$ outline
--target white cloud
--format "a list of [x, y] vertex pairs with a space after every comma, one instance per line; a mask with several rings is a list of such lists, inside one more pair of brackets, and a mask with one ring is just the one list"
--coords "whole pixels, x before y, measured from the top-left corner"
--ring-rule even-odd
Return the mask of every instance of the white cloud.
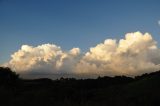
[[125, 35], [125, 39], [121, 39], [118, 43], [116, 40], [108, 39], [104, 41], [105, 42], [99, 44], [95, 47], [90, 48], [90, 51], [86, 53], [84, 57], [81, 60], [79, 64], [77, 64], [77, 72], [86, 73], [94, 73], [104, 75], [102, 74], [111, 75], [134, 75], [141, 74], [147, 72], [155, 71], [160, 69], [160, 51], [157, 47], [156, 44], [157, 43], [153, 40], [151, 35], [147, 33], [143, 34], [139, 32], [134, 32], [136, 33], [129, 33]]
[[156, 71], [160, 69], [160, 49], [157, 47], [156, 42], [149, 33], [147, 33], [143, 34], [139, 32], [134, 32], [136, 33], [126, 33], [125, 38], [118, 41], [114, 39], [107, 39], [102, 43], [99, 44], [95, 47], [91, 47], [89, 51], [87, 53], [83, 54], [81, 53], [79, 48], [74, 48], [68, 51], [63, 51], [59, 46], [52, 44], [45, 44], [34, 47], [27, 45], [22, 45], [21, 49], [11, 55], [11, 60], [7, 63], [5, 65], [10, 67], [18, 73], [24, 73], [22, 72], [29, 73], [59, 73], [78, 74], [82, 73], [87, 74], [112, 75], [135, 75], [144, 73], [149, 72]]
[[[7, 65], [8, 66], [12, 68], [14, 70], [20, 73], [26, 72], [30, 72], [32, 73], [36, 72], [47, 73], [57, 73], [58, 71], [62, 71], [63, 67], [68, 63], [69, 63], [68, 67], [73, 67], [70, 65], [74, 65], [72, 64], [76, 62], [74, 62], [80, 53], [80, 49], [78, 48], [74, 48], [68, 52], [62, 51], [60, 47], [53, 44], [45, 44], [35, 47], [30, 46], [26, 45], [22, 45], [21, 49], [16, 52], [10, 56], [12, 57], [12, 58]], [[66, 70], [67, 72], [73, 70]], [[64, 69], [63, 71], [65, 71]]]
[[160, 19], [158, 22], [159, 26], [160, 24]]

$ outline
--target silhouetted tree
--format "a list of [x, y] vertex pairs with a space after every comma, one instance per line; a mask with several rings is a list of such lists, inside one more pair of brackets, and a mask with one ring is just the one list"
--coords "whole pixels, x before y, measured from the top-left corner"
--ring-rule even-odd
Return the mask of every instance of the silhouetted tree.
[[0, 82], [1, 84], [5, 84], [12, 83], [19, 79], [19, 75], [12, 71], [10, 68], [6, 67], [0, 67]]

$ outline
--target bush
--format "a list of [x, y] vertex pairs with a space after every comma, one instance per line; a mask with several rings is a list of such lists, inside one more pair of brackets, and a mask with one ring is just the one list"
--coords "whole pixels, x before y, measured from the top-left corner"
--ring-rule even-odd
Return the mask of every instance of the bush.
[[19, 79], [19, 75], [12, 71], [10, 68], [6, 67], [0, 67], [0, 83], [3, 84], [7, 84], [12, 83], [18, 80]]

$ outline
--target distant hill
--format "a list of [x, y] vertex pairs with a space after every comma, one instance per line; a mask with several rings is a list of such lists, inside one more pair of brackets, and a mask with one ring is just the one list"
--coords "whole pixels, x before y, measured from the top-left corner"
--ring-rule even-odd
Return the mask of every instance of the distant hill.
[[38, 106], [152, 106], [156, 106], [160, 105], [160, 71], [155, 72], [138, 76], [134, 78], [123, 76], [108, 77], [108, 76], [103, 77], [99, 77], [96, 79], [84, 79], [66, 78], [62, 78], [55, 80], [44, 78], [32, 80], [19, 78], [17, 74], [13, 72], [8, 68], [0, 67], [0, 100], [1, 98], [0, 106], [27, 106], [33, 106], [31, 105]]

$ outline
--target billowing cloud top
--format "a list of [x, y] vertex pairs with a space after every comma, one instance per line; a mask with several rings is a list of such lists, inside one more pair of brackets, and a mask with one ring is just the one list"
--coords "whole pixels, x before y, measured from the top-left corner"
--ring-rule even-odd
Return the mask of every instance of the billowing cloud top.
[[[7, 65], [16, 71], [20, 73], [21, 72], [27, 72], [35, 73], [33, 72], [44, 73], [56, 73], [59, 71], [72, 71], [74, 70], [70, 69], [71, 65], [73, 65], [77, 62], [75, 62], [77, 59], [80, 53], [80, 49], [78, 48], [74, 48], [67, 52], [62, 51], [60, 47], [53, 44], [45, 44], [35, 47], [30, 46], [26, 45], [22, 45], [21, 49], [16, 52], [12, 55], [11, 54], [12, 59], [10, 61]], [[69, 69], [71, 70], [66, 70], [63, 68]]]
[[19, 73], [59, 73], [87, 74], [110, 75], [135, 75], [153, 71], [156, 71], [160, 69], [160, 49], [157, 47], [156, 42], [149, 33], [147, 33], [143, 34], [139, 32], [134, 32], [136, 33], [128, 33], [126, 34], [124, 39], [117, 41], [114, 39], [106, 39], [104, 42], [99, 44], [95, 47], [91, 47], [89, 51], [87, 53], [83, 54], [81, 53], [79, 48], [74, 48], [68, 51], [63, 51], [60, 47], [53, 44], [45, 44], [35, 47], [34, 47], [27, 45], [22, 45], [21, 49], [11, 55], [11, 60], [7, 63], [5, 65], [10, 67], [14, 70]]

